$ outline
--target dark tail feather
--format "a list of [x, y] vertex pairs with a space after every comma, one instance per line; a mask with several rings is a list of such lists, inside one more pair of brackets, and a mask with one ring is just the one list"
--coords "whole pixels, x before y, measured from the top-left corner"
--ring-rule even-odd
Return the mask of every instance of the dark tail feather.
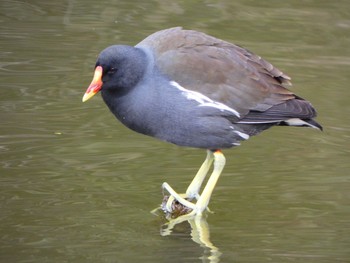
[[323, 131], [323, 127], [318, 123], [314, 120], [313, 119], [309, 119], [307, 120], [303, 120], [312, 126], [313, 127], [315, 127], [322, 131]]

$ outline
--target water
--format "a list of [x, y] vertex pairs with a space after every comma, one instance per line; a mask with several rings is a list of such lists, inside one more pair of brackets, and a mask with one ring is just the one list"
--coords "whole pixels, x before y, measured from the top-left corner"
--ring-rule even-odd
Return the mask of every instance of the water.
[[[261, 2], [257, 1], [194, 1], [154, 1], [137, 3], [133, 1], [105, 1], [27, 2], [1, 1], [0, 119], [0, 189], [0, 262], [211, 262], [333, 262], [348, 262], [350, 258], [350, 188], [349, 184], [350, 130], [349, 114], [350, 24], [350, 4], [346, 1]], [[161, 236], [163, 220], [149, 213], [162, 201], [161, 184], [164, 180], [181, 192], [186, 188], [205, 156], [205, 151], [176, 147], [132, 132], [114, 120], [99, 96], [83, 104], [81, 98], [91, 80], [94, 63], [98, 52], [110, 44], [135, 44], [154, 31], [178, 25], [205, 32], [246, 47], [265, 58], [293, 78], [293, 91], [310, 100], [319, 112], [318, 121], [326, 128], [323, 133], [310, 129], [274, 128], [246, 142], [240, 147], [225, 152], [227, 164], [209, 206], [215, 213], [209, 214], [205, 221], [177, 224], [169, 236]], [[203, 239], [195, 238], [198, 233], [210, 235]]]

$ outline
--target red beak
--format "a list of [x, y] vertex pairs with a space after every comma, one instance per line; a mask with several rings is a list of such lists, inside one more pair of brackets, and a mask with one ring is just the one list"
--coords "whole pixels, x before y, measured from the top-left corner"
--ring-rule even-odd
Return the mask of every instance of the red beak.
[[103, 84], [102, 79], [103, 68], [101, 66], [97, 66], [95, 70], [93, 79], [91, 83], [85, 93], [82, 100], [84, 102], [91, 98], [92, 97], [101, 90]]

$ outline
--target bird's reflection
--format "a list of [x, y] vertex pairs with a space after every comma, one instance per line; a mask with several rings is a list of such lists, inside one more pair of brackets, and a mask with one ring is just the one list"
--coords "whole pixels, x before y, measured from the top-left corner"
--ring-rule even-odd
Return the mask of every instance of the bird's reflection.
[[[201, 258], [202, 262], [206, 262], [215, 263], [220, 261], [221, 252], [219, 250], [210, 240], [210, 234], [209, 227], [208, 223], [206, 219], [207, 215], [206, 214], [200, 215], [186, 214], [180, 216], [176, 218], [168, 218], [169, 221], [161, 226], [161, 232], [160, 232], [162, 236], [170, 236], [175, 226], [182, 223], [187, 221], [191, 228], [191, 236], [192, 240], [204, 248], [203, 256]], [[162, 209], [156, 209], [152, 212], [159, 215], [158, 212]]]

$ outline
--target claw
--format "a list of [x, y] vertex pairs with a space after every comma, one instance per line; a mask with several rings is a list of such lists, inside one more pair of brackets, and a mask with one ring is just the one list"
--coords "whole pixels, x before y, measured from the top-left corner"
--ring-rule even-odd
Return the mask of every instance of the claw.
[[162, 209], [169, 213], [171, 213], [173, 210], [172, 206], [174, 201], [175, 201], [175, 198], [174, 197], [170, 195], [171, 196], [169, 196], [164, 208]]

